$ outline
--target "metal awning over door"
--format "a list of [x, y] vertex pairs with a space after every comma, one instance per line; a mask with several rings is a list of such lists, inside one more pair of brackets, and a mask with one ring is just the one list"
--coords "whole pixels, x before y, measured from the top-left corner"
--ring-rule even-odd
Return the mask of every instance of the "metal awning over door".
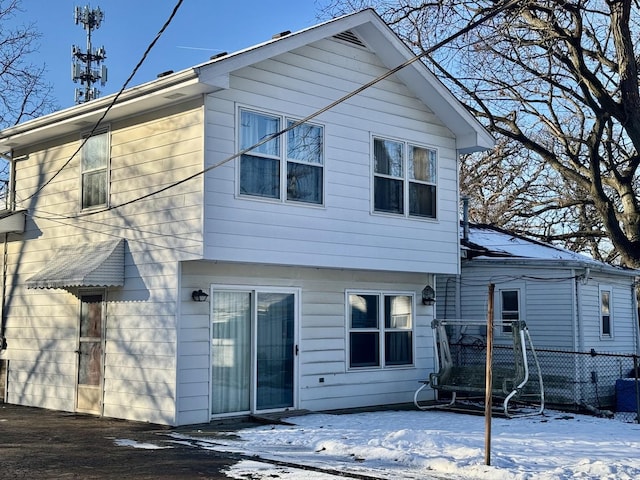
[[58, 288], [81, 287], [107, 287], [124, 285], [124, 253], [125, 239], [117, 239], [109, 241], [65, 246], [60, 248], [53, 257], [49, 260], [44, 268], [26, 281], [26, 287], [31, 288]]

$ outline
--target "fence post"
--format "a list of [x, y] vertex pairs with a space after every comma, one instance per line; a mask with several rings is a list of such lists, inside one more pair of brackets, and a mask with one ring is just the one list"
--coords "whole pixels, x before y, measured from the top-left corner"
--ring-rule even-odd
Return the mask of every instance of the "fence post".
[[492, 367], [493, 345], [493, 322], [494, 294], [495, 284], [489, 284], [488, 301], [487, 324], [486, 355], [485, 384], [485, 464], [490, 466], [491, 456], [491, 426], [492, 404]]
[[639, 383], [638, 360], [638, 355], [634, 354], [633, 356], [634, 368], [635, 387], [636, 405], [636, 423], [640, 423], [640, 392]]

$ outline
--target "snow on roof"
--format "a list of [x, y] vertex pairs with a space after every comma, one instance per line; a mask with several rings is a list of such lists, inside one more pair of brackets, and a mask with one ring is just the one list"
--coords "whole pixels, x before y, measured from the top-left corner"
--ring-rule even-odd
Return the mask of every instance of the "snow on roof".
[[545, 261], [566, 261], [573, 262], [583, 265], [596, 267], [600, 269], [635, 274], [640, 273], [634, 270], [613, 266], [596, 260], [588, 256], [567, 250], [556, 246], [531, 239], [488, 225], [470, 224], [468, 230], [468, 239], [464, 240], [461, 229], [462, 244], [469, 252], [468, 258], [498, 258], [527, 259]]
[[468, 243], [470, 247], [477, 246], [481, 247], [491, 252], [493, 257], [497, 255], [501, 256], [548, 259], [574, 260], [579, 261], [596, 262], [595, 260], [587, 256], [551, 245], [529, 239], [512, 233], [487, 226], [479, 225], [469, 225]]

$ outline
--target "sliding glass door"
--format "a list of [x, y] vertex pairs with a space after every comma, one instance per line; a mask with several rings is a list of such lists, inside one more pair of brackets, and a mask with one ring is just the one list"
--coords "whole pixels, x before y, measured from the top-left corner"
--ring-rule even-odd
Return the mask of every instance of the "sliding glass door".
[[294, 407], [295, 324], [296, 312], [296, 293], [265, 290], [221, 290], [214, 289], [211, 296], [212, 322], [211, 334], [212, 384], [212, 415], [273, 410]]

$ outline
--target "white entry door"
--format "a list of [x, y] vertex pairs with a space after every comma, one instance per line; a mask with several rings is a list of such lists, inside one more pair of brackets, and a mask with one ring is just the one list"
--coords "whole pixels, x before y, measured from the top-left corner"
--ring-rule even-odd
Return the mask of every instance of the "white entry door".
[[297, 294], [291, 291], [233, 290], [214, 290], [211, 296], [212, 337], [211, 342], [212, 373], [211, 410], [213, 416], [228, 414], [280, 410], [294, 407], [295, 381], [295, 321], [297, 313]]

